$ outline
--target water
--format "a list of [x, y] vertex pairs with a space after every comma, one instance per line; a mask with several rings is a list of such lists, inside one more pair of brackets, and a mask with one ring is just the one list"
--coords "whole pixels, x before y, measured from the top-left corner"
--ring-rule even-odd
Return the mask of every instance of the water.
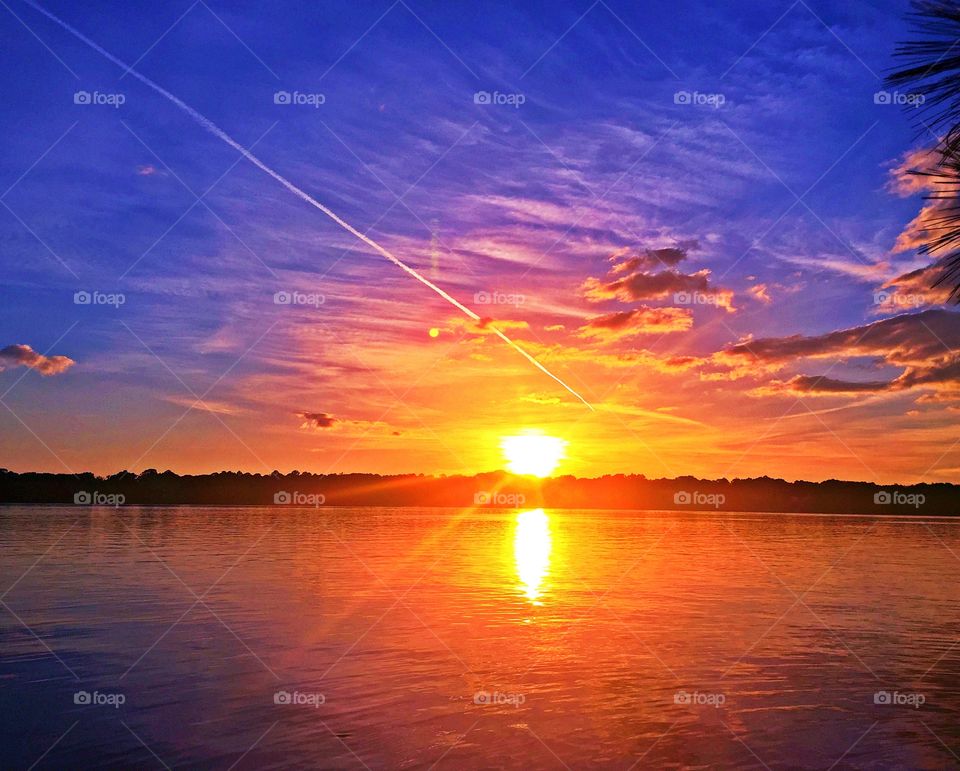
[[0, 768], [164, 767], [225, 768], [795, 768], [958, 767], [960, 690], [960, 522], [842, 517], [624, 512], [463, 512], [444, 510], [220, 508], [0, 508], [0, 685]]

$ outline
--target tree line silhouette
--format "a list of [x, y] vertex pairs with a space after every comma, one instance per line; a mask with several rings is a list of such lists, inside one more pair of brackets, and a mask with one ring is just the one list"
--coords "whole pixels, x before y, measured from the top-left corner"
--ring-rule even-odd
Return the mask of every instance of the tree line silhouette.
[[105, 477], [92, 474], [18, 473], [0, 468], [0, 504], [207, 505], [344, 506], [447, 507], [484, 509], [566, 508], [742, 511], [922, 515], [960, 515], [960, 486], [944, 483], [903, 486], [833, 480], [816, 483], [769, 478], [705, 480], [687, 476], [670, 479], [649, 479], [643, 475], [620, 474], [591, 478], [567, 476], [543, 479], [516, 476], [500, 471], [467, 476], [389, 475], [354, 473], [324, 475], [300, 472], [261, 474], [228, 471], [199, 475], [182, 475], [150, 469], [138, 474], [124, 471]]

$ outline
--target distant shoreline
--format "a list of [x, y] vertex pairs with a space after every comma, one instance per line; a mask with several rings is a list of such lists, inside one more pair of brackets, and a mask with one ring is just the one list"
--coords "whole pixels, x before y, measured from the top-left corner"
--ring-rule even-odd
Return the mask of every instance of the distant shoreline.
[[122, 472], [103, 478], [90, 473], [73, 474], [17, 473], [0, 468], [0, 505], [155, 506], [275, 506], [279, 509], [335, 507], [452, 508], [496, 511], [537, 508], [593, 510], [807, 514], [873, 516], [877, 515], [950, 517], [960, 515], [960, 486], [948, 483], [895, 485], [830, 480], [819, 483], [766, 478], [706, 480], [689, 477], [650, 480], [641, 475], [611, 475], [595, 478], [558, 477], [543, 479], [515, 476], [501, 471], [462, 476], [347, 474], [254, 474], [230, 471], [204, 475], [180, 475], [150, 470], [137, 474]]
[[[923, 513], [907, 514], [880, 511], [871, 513], [781, 511], [702, 509], [693, 508], [683, 509], [602, 508], [551, 506], [543, 506], [547, 511], [564, 512], [572, 511], [601, 514], [643, 515], [648, 514], [720, 514], [732, 517], [759, 515], [772, 515], [790, 517], [866, 519], [882, 518], [891, 520], [960, 522], [960, 514], [944, 515]], [[128, 510], [153, 509], [167, 510], [180, 509], [251, 509], [302, 513], [360, 509], [383, 510], [426, 510], [441, 512], [462, 513], [466, 507], [409, 504], [399, 505], [324, 505], [319, 507], [301, 506], [281, 506], [274, 504], [253, 504], [249, 503], [223, 504], [189, 503], [159, 504], [125, 503], [119, 506], [97, 505], [75, 506], [78, 511]], [[0, 502], [0, 511], [12, 508], [61, 510], [68, 506], [73, 508], [75, 504], [51, 503], [24, 503]], [[529, 509], [501, 507], [466, 508], [477, 514], [509, 514]]]

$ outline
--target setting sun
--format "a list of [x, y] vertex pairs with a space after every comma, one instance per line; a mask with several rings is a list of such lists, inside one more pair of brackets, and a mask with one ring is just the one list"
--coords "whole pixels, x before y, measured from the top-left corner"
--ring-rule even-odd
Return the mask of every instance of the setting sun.
[[533, 433], [506, 437], [501, 438], [501, 447], [510, 471], [515, 474], [545, 477], [553, 472], [564, 455], [566, 442], [560, 438]]

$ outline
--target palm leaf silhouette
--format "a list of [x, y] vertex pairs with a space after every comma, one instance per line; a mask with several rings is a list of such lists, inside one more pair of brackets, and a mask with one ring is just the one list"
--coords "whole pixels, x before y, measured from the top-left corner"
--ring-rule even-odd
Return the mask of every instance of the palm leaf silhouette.
[[923, 134], [930, 133], [938, 138], [938, 160], [934, 168], [910, 172], [927, 178], [933, 190], [925, 197], [929, 200], [945, 202], [937, 204], [936, 215], [929, 220], [926, 228], [931, 236], [918, 250], [936, 259], [941, 271], [933, 286], [945, 284], [951, 287], [950, 299], [955, 302], [960, 300], [960, 3], [946, 0], [914, 0], [908, 19], [917, 39], [899, 44], [893, 56], [905, 65], [885, 80], [890, 87], [909, 87], [912, 93], [924, 96], [924, 103], [917, 111], [917, 127]]

